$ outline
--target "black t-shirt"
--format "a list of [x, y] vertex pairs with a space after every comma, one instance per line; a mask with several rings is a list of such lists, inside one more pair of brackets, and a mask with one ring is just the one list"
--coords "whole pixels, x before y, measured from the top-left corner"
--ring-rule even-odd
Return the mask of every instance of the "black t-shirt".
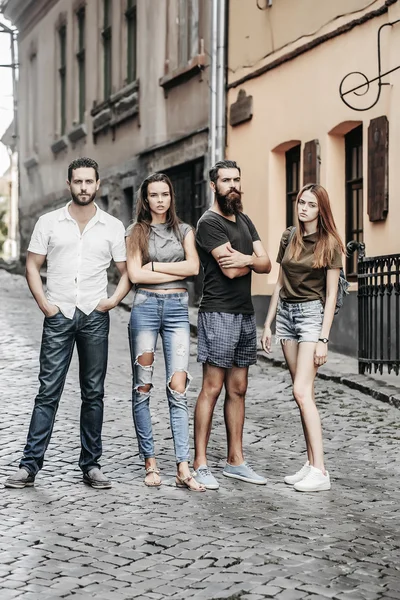
[[251, 272], [241, 277], [230, 279], [224, 275], [221, 269], [211, 253], [216, 248], [230, 241], [232, 248], [244, 254], [253, 255], [253, 242], [259, 240], [260, 238], [252, 222], [248, 216], [241, 213], [236, 217], [236, 222], [231, 221], [208, 209], [202, 216], [198, 222], [196, 232], [196, 243], [204, 273], [203, 292], [199, 310], [203, 312], [221, 312], [237, 314], [254, 314], [251, 296]]

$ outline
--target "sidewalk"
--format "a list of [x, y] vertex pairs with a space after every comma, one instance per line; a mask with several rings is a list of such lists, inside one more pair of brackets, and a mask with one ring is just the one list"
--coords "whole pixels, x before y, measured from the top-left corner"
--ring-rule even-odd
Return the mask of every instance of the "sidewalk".
[[[389, 374], [385, 371], [381, 376], [378, 372], [367, 375], [360, 375], [358, 372], [358, 359], [339, 353], [330, 350], [327, 364], [320, 368], [317, 375], [320, 379], [330, 380], [347, 386], [369, 395], [379, 400], [387, 403], [397, 408], [400, 408], [400, 376], [397, 376], [393, 373]], [[286, 365], [280, 345], [274, 343], [270, 356], [260, 349], [258, 353], [259, 360], [270, 362], [275, 366], [286, 368]], [[189, 315], [191, 330], [193, 335], [197, 336], [197, 308], [189, 307]], [[133, 292], [130, 292], [121, 304], [125, 309], [130, 311], [133, 298]], [[260, 339], [262, 334], [262, 328], [258, 327], [257, 330], [258, 339]], [[113, 285], [109, 287], [113, 290]]]

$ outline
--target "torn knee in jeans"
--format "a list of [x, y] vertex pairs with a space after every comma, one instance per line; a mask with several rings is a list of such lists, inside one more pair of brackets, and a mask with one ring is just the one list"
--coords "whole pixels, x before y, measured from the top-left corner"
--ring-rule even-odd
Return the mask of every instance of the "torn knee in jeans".
[[152, 377], [154, 366], [154, 350], [150, 349], [152, 350], [147, 350], [140, 354], [136, 356], [135, 361], [135, 370], [136, 380], [134, 388], [137, 393], [147, 396], [153, 387], [152, 382]]
[[139, 365], [145, 369], [153, 369], [154, 361], [154, 350], [152, 349], [150, 350], [146, 350], [136, 356], [135, 361], [135, 365]]
[[188, 371], [183, 370], [181, 371], [177, 371], [172, 374], [168, 380], [167, 387], [171, 394], [177, 397], [184, 397], [188, 389], [192, 378]]
[[152, 385], [153, 384], [149, 383], [147, 384], [146, 384], [135, 386], [135, 390], [140, 393], [144, 393], [145, 394], [149, 393], [152, 387]]

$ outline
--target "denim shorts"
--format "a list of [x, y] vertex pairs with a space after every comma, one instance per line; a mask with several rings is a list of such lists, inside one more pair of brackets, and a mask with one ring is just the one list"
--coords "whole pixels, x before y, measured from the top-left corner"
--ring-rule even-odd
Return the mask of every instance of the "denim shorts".
[[198, 362], [205, 363], [222, 368], [247, 367], [257, 362], [257, 341], [255, 316], [248, 314], [236, 314], [217, 312], [198, 312]]
[[320, 300], [297, 303], [289, 303], [285, 301], [279, 300], [277, 309], [276, 322], [276, 337], [277, 341], [293, 340], [299, 342], [317, 342], [320, 337], [321, 333], [324, 311], [323, 305]]

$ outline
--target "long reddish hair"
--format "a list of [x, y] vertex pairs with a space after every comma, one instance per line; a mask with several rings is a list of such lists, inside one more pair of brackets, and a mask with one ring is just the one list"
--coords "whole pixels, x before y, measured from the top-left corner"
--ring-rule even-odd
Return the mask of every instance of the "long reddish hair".
[[317, 228], [318, 237], [314, 251], [314, 268], [328, 267], [332, 262], [335, 252], [339, 248], [342, 253], [345, 254], [345, 247], [338, 233], [332, 212], [329, 197], [327, 191], [320, 184], [306, 184], [299, 192], [296, 199], [295, 222], [296, 230], [292, 240], [288, 249], [288, 258], [292, 258], [298, 260], [304, 247], [303, 236], [305, 232], [304, 224], [298, 218], [298, 203], [302, 195], [306, 191], [310, 191], [315, 197], [317, 201], [319, 210]]

